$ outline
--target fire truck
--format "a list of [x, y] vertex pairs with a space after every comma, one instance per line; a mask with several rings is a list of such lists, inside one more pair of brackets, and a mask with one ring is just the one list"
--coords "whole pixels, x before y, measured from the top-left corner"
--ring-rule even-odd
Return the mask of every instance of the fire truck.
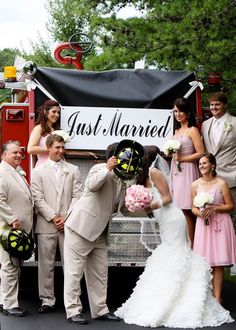
[[[165, 140], [173, 134], [172, 104], [175, 99], [182, 96], [189, 98], [196, 114], [199, 126], [202, 121], [201, 96], [201, 87], [193, 72], [181, 71], [164, 71], [144, 69], [122, 69], [97, 72], [82, 70], [81, 55], [70, 59], [70, 63], [76, 65], [76, 69], [69, 69], [38, 67], [31, 62], [25, 63], [24, 72], [16, 81], [1, 81], [1, 87], [11, 91], [10, 102], [2, 103], [0, 107], [0, 141], [1, 145], [8, 140], [19, 140], [23, 154], [22, 167], [26, 171], [29, 182], [32, 168], [32, 160], [27, 151], [27, 143], [37, 115], [36, 109], [48, 98], [57, 100], [61, 106], [61, 118], [60, 127], [71, 135], [71, 141], [66, 148], [70, 149], [72, 155], [67, 160], [72, 163], [78, 165], [84, 181], [89, 170], [94, 164], [95, 160], [88, 157], [73, 156], [73, 150], [87, 150], [95, 152], [98, 156], [98, 161], [105, 161], [105, 149], [110, 143], [117, 142], [123, 139], [133, 139], [145, 145], [157, 145], [162, 151], [162, 146]], [[111, 231], [111, 240], [109, 252], [109, 266], [143, 266], [152, 249], [160, 242], [157, 225], [151, 220], [144, 217], [129, 217], [119, 214], [112, 220]], [[59, 53], [69, 45], [62, 44], [56, 51], [56, 57], [61, 64], [69, 61], [65, 58]], [[140, 229], [145, 222], [145, 231], [141, 236]], [[35, 266], [38, 261], [32, 260], [27, 263]]]

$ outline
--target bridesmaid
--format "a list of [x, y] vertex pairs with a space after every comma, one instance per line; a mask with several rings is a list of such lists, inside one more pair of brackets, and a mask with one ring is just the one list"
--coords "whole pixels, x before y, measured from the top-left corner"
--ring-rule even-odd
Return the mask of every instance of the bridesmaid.
[[[202, 177], [195, 181], [192, 185], [192, 197], [193, 203], [192, 212], [197, 216], [196, 227], [194, 242], [194, 251], [204, 257], [212, 268], [213, 282], [213, 296], [221, 303], [221, 295], [224, 277], [224, 267], [229, 266], [236, 263], [236, 240], [230, 212], [233, 209], [234, 205], [230, 190], [226, 182], [221, 178], [217, 176], [216, 169], [216, 160], [212, 153], [204, 153], [199, 160], [199, 169], [202, 175]], [[201, 194], [202, 199], [204, 195], [211, 196], [213, 202], [209, 205], [202, 208], [196, 207], [194, 204], [194, 197]]]
[[52, 133], [55, 130], [59, 129], [60, 109], [59, 103], [53, 100], [46, 100], [38, 109], [38, 119], [35, 124], [35, 126], [32, 130], [30, 136], [27, 148], [28, 153], [33, 155], [37, 155], [37, 159], [35, 165], [35, 167], [45, 162], [48, 158], [48, 151], [45, 143], [48, 135]]
[[192, 204], [191, 199], [191, 186], [192, 182], [199, 178], [199, 174], [197, 162], [201, 155], [204, 151], [204, 147], [201, 138], [200, 134], [196, 126], [196, 121], [191, 109], [189, 102], [183, 98], [177, 98], [174, 103], [174, 122], [175, 132], [173, 138], [178, 140], [180, 142], [181, 146], [180, 150], [172, 155], [171, 168], [172, 197], [174, 205], [182, 209], [186, 219], [188, 228], [188, 233], [192, 248], [193, 245], [195, 224], [195, 217], [191, 211]]
[[[27, 148], [28, 153], [37, 156], [37, 161], [36, 159], [35, 167], [45, 162], [48, 158], [48, 151], [45, 143], [48, 135], [54, 131], [60, 129], [60, 106], [58, 102], [49, 99], [44, 102], [38, 109], [38, 119], [36, 122], [35, 126], [32, 130], [30, 136]], [[92, 152], [86, 151], [80, 151], [76, 150], [76, 151], [65, 150], [65, 155], [69, 155], [90, 156], [97, 158], [96, 154]]]

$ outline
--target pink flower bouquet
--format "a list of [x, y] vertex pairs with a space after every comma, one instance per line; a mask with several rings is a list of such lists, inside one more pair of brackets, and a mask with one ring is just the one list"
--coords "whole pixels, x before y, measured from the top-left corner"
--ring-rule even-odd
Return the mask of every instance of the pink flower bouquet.
[[152, 196], [150, 189], [147, 188], [142, 185], [133, 185], [126, 189], [125, 204], [125, 205], [130, 212], [138, 212], [144, 210], [144, 209], [149, 207], [153, 197]]

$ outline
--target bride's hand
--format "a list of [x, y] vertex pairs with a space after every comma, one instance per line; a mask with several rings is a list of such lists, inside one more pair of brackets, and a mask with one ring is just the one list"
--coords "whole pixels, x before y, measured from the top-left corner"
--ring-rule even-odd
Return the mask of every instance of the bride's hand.
[[157, 201], [151, 201], [151, 202], [148, 208], [147, 208], [144, 210], [148, 213], [150, 213], [154, 210], [159, 208], [160, 207]]

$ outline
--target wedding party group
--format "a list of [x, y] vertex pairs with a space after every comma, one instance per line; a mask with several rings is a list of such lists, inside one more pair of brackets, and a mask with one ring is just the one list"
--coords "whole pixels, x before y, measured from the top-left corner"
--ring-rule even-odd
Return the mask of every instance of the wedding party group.
[[[182, 97], [175, 100], [173, 106], [174, 128], [173, 137], [164, 144], [163, 154], [156, 145], [143, 145], [133, 140], [124, 140], [110, 144], [106, 150], [106, 161], [94, 164], [83, 182], [79, 167], [68, 162], [65, 157], [71, 153], [64, 147], [71, 137], [60, 129], [60, 105], [55, 101], [47, 99], [38, 110], [38, 119], [31, 133], [27, 150], [35, 160], [30, 184], [25, 178], [21, 163], [22, 156], [19, 142], [11, 140], [3, 144], [0, 169], [0, 308], [2, 313], [9, 316], [26, 316], [29, 312], [19, 304], [19, 277], [23, 261], [12, 252], [17, 249], [25, 252], [29, 247], [29, 240], [19, 246], [12, 241], [12, 233], [20, 237], [22, 232], [29, 235], [33, 234], [37, 243], [38, 267], [38, 288], [41, 305], [37, 312], [42, 314], [55, 312], [54, 270], [57, 248], [59, 248], [64, 275], [64, 303], [67, 321], [79, 325], [87, 324], [89, 320], [84, 316], [81, 298], [81, 279], [85, 278], [91, 318], [103, 321], [118, 322], [122, 320], [126, 323], [147, 327], [196, 328], [220, 325], [233, 322], [230, 312], [223, 307], [222, 295], [225, 267], [236, 265], [236, 238], [233, 223], [236, 219], [236, 118], [227, 112], [228, 99], [222, 91], [211, 95], [209, 100], [212, 117], [203, 122], [200, 133], [189, 100]], [[161, 243], [151, 253], [130, 297], [112, 313], [107, 305], [109, 228], [113, 217], [124, 208], [131, 213], [145, 212], [147, 221], [152, 217], [159, 225]], [[96, 153], [77, 150], [77, 154], [97, 158]]]

